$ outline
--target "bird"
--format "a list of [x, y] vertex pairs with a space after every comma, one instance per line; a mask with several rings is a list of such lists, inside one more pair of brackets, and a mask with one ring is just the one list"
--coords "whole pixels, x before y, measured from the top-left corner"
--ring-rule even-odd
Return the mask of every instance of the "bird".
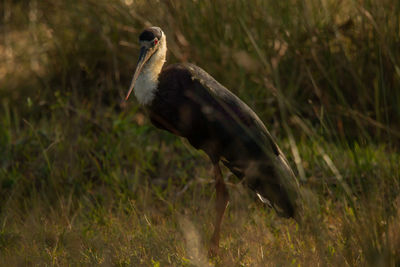
[[260, 199], [274, 208], [278, 214], [284, 217], [296, 217], [299, 209], [299, 183], [285, 156], [262, 121], [250, 107], [200, 67], [189, 63], [177, 63], [165, 66], [167, 50], [166, 34], [158, 27], [145, 28], [139, 36], [140, 52], [136, 68], [125, 100], [126, 102], [133, 91], [139, 103], [147, 110], [151, 123], [156, 127], [187, 139], [194, 148], [202, 150], [207, 154], [212, 164], [216, 191], [215, 222], [209, 251], [212, 256], [218, 254], [222, 220], [229, 200], [229, 194], [221, 170], [220, 163], [224, 164], [237, 177], [244, 180], [248, 187], [253, 190]]

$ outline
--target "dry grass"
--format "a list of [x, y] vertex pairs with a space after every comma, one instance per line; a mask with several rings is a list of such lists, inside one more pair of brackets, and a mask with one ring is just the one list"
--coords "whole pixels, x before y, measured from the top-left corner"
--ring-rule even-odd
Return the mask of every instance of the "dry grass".
[[[398, 174], [397, 163], [400, 156], [382, 157], [382, 149], [363, 150], [360, 155], [370, 154], [378, 157], [374, 171], [385, 177], [387, 185], [394, 188], [387, 188], [381, 180], [367, 190], [351, 197], [355, 203], [351, 203], [342, 190], [336, 186], [325, 183], [311, 185], [314, 192], [319, 192], [313, 207], [309, 206], [310, 215], [301, 226], [291, 220], [279, 218], [273, 211], [265, 207], [245, 188], [235, 183], [229, 185], [231, 200], [224, 222], [221, 244], [221, 256], [217, 259], [208, 259], [206, 252], [211, 234], [214, 211], [214, 194], [207, 165], [192, 167], [195, 179], [186, 188], [182, 185], [151, 184], [137, 185], [130, 196], [121, 196], [121, 192], [104, 183], [86, 191], [79, 198], [72, 191], [68, 197], [58, 197], [56, 202], [50, 202], [46, 195], [12, 196], [3, 207], [2, 214], [1, 243], [2, 263], [52, 265], [84, 264], [95, 265], [156, 265], [165, 266], [188, 265], [204, 266], [208, 264], [221, 266], [232, 265], [248, 266], [327, 265], [396, 265], [398, 261], [399, 235], [398, 199], [387, 196], [389, 189], [398, 192]], [[337, 162], [341, 172], [357, 169], [349, 157], [350, 153]], [[169, 179], [168, 184], [179, 178], [176, 174]], [[329, 173], [327, 165], [321, 173]], [[189, 159], [194, 163], [203, 159]], [[120, 186], [124, 180], [116, 180]], [[319, 168], [318, 159], [314, 159]], [[15, 189], [14, 194], [20, 193]], [[312, 170], [311, 166], [305, 170]]]
[[[15, 3], [7, 0], [3, 4], [0, 33], [0, 248], [0, 265], [37, 265], [230, 266], [398, 266], [400, 262], [399, 204], [400, 156], [398, 149], [400, 130], [400, 49], [400, 5], [394, 1], [331, 1], [317, 0], [295, 1], [171, 1], [88, 1], [78, 4], [68, 1], [28, 1]], [[141, 30], [148, 25], [161, 25], [168, 37], [168, 62], [190, 61], [204, 68], [253, 107], [273, 133], [307, 188], [307, 214], [302, 225], [280, 217], [264, 206], [226, 170], [231, 199], [223, 225], [220, 258], [207, 258], [208, 241], [212, 232], [215, 194], [208, 160], [203, 153], [192, 149], [186, 142], [152, 127], [142, 109], [133, 101], [125, 106], [120, 104], [134, 69], [138, 50], [136, 39]]]

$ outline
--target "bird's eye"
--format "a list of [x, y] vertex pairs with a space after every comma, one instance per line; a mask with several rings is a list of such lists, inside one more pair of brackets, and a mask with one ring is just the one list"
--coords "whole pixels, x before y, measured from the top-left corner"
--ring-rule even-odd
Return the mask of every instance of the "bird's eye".
[[154, 39], [154, 42], [153, 42], [155, 46], [158, 42], [158, 39]]

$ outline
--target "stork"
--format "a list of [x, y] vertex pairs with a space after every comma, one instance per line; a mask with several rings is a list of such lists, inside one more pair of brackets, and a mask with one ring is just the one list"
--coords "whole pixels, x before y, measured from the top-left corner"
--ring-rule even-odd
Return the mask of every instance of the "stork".
[[281, 215], [287, 217], [294, 217], [298, 208], [299, 184], [284, 155], [259, 117], [240, 99], [198, 66], [191, 64], [174, 64], [164, 67], [167, 49], [166, 37], [163, 31], [158, 27], [151, 27], [144, 30], [139, 36], [140, 54], [130, 87], [125, 99], [127, 100], [133, 90], [138, 101], [147, 109], [152, 123], [157, 127], [187, 139], [194, 148], [203, 150], [209, 157], [213, 165], [216, 193], [216, 214], [214, 230], [211, 240], [210, 254], [218, 254], [221, 224], [229, 198], [229, 194], [222, 175], [219, 163], [220, 161], [238, 177], [245, 180], [246, 184], [255, 192], [263, 202], [268, 202]]

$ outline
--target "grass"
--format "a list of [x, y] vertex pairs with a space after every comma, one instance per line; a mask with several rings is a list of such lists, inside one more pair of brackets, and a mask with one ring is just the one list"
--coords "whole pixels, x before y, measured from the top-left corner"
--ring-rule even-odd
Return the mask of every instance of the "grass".
[[[338, 1], [318, 0], [296, 1], [168, 1], [87, 1], [78, 5], [70, 1], [31, 1], [15, 3], [7, 0], [2, 4], [0, 46], [0, 216], [0, 265], [86, 265], [203, 266], [207, 265], [270, 266], [348, 265], [397, 266], [400, 261], [399, 189], [400, 83], [400, 57], [398, 48], [400, 32], [400, 5], [392, 1]], [[134, 69], [138, 50], [137, 35], [147, 25], [160, 25], [168, 36], [168, 62], [189, 61], [202, 67], [243, 99], [258, 113], [277, 140], [309, 192], [308, 217], [303, 225], [281, 218], [257, 201], [253, 194], [225, 169], [231, 199], [223, 225], [220, 258], [207, 258], [208, 241], [212, 233], [215, 196], [210, 164], [204, 153], [193, 149], [185, 141], [151, 126], [143, 109], [135, 102], [121, 103]]]

